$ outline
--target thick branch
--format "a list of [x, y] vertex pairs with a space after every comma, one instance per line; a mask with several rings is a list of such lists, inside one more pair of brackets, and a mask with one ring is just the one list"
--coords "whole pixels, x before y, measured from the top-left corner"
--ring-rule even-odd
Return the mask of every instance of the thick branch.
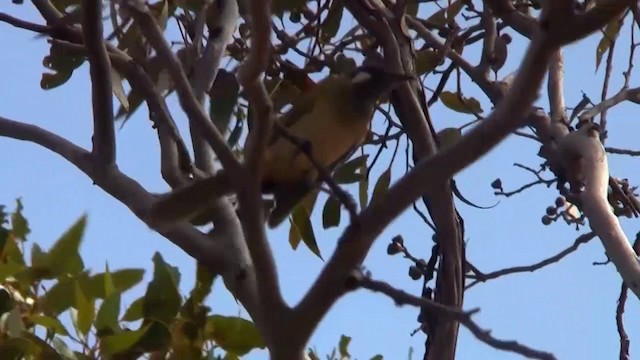
[[108, 56], [103, 34], [102, 13], [102, 0], [87, 0], [82, 3], [82, 26], [84, 37], [84, 42], [87, 49], [91, 79], [94, 128], [92, 154], [104, 165], [114, 164], [116, 155], [116, 143], [115, 139], [111, 68], [111, 63]]

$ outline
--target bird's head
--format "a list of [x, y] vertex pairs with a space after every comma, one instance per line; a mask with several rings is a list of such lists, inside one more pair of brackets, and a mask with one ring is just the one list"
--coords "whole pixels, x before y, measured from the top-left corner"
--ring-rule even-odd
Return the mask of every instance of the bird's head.
[[392, 89], [401, 82], [413, 79], [413, 77], [405, 74], [392, 73], [384, 70], [383, 68], [375, 66], [360, 66], [353, 71], [350, 75], [350, 79], [353, 90], [353, 99], [354, 103], [364, 107], [373, 107], [380, 97]]

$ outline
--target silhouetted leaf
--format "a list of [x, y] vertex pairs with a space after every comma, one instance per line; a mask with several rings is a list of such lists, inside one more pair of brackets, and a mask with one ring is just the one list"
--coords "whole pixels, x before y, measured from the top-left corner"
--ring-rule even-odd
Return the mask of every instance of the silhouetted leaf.
[[292, 211], [291, 222], [291, 226], [294, 227], [300, 237], [307, 247], [317, 256], [322, 259], [316, 240], [312, 224], [310, 220], [310, 213], [302, 206], [298, 206]]
[[371, 203], [378, 201], [387, 193], [390, 184], [391, 176], [391, 168], [386, 169], [378, 179], [374, 187], [373, 193], [371, 199]]
[[453, 127], [449, 127], [441, 130], [436, 134], [439, 144], [441, 150], [445, 148], [453, 145], [459, 141], [462, 136], [462, 131], [458, 128]]
[[81, 257], [79, 253], [79, 247], [82, 240], [86, 224], [86, 215], [83, 215], [80, 219], [65, 232], [54, 244], [47, 254], [47, 261], [53, 275], [57, 276], [69, 274], [74, 275], [79, 273], [85, 268]]
[[23, 209], [23, 205], [20, 197], [16, 201], [16, 209], [11, 215], [11, 220], [12, 232], [14, 236], [18, 239], [22, 240], [26, 240], [26, 237], [31, 231], [29, 227], [28, 222], [22, 213]]
[[235, 75], [223, 69], [220, 69], [216, 77], [216, 79], [210, 91], [209, 90], [210, 102], [209, 113], [212, 121], [223, 136], [227, 131], [233, 112], [238, 102], [238, 98], [240, 86]]
[[366, 172], [366, 162], [369, 155], [365, 154], [354, 158], [346, 162], [335, 170], [333, 177], [335, 181], [339, 184], [348, 184], [357, 182], [361, 180], [363, 176], [363, 171], [358, 172], [358, 170], [362, 170], [364, 163], [365, 174]]
[[338, 32], [341, 23], [344, 7], [342, 0], [333, 0], [330, 5], [329, 10], [326, 17], [321, 26], [321, 35], [320, 40], [323, 42], [327, 42], [331, 40]]
[[[359, 183], [359, 197], [360, 207], [361, 209], [365, 209], [367, 207], [368, 203], [368, 190], [369, 182], [366, 176], [362, 176]], [[366, 163], [361, 164], [361, 170], [360, 170], [362, 174], [366, 174], [367, 169], [366, 167]]]
[[340, 222], [340, 218], [341, 214], [340, 210], [341, 206], [340, 202], [333, 196], [329, 196], [326, 201], [323, 210], [322, 219], [323, 217], [323, 228], [326, 229], [338, 226]]
[[483, 112], [482, 108], [478, 100], [472, 97], [465, 97], [459, 96], [455, 93], [447, 91], [443, 91], [439, 97], [443, 104], [449, 108], [453, 110], [461, 113], [474, 114], [479, 114]]
[[352, 338], [348, 336], [342, 335], [341, 336], [338, 348], [341, 356], [349, 358], [350, 356], [349, 352], [348, 351], [348, 347]]

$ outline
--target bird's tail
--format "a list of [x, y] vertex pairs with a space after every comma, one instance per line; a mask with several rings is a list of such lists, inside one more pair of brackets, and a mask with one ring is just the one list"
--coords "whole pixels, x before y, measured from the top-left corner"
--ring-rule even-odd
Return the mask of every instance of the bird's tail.
[[233, 188], [228, 177], [224, 171], [220, 171], [211, 177], [197, 180], [183, 187], [174, 190], [161, 196], [151, 207], [149, 212], [147, 221], [151, 226], [166, 225], [177, 223], [177, 222], [190, 220], [207, 209], [213, 201], [221, 197], [232, 193]]

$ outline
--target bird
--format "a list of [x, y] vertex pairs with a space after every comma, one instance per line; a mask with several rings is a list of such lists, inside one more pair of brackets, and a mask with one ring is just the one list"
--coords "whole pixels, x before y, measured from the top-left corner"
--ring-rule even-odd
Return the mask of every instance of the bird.
[[[409, 75], [389, 72], [379, 66], [363, 65], [348, 73], [335, 73], [329, 75], [307, 90], [293, 102], [291, 108], [278, 119], [262, 157], [263, 167], [262, 192], [273, 196], [274, 206], [268, 211], [267, 222], [270, 228], [276, 227], [284, 221], [295, 207], [305, 196], [319, 187], [322, 182], [316, 167], [316, 163], [330, 172], [338, 165], [349, 158], [364, 141], [369, 132], [371, 122], [379, 99], [400, 83], [415, 78]], [[161, 196], [150, 208], [149, 223], [166, 224], [191, 219], [208, 207], [212, 200], [231, 191], [230, 181], [222, 169], [216, 175], [195, 181]]]

